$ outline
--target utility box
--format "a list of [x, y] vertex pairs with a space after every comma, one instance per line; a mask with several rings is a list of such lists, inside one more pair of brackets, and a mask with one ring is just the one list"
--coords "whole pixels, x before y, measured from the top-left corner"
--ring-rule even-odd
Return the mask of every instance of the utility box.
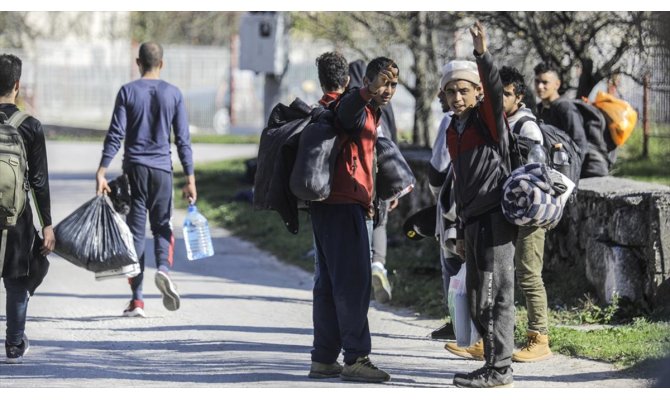
[[284, 13], [280, 12], [247, 12], [241, 17], [240, 26], [240, 53], [239, 68], [245, 70], [252, 70], [259, 73], [282, 75], [286, 67], [288, 58], [288, 40], [286, 29]]

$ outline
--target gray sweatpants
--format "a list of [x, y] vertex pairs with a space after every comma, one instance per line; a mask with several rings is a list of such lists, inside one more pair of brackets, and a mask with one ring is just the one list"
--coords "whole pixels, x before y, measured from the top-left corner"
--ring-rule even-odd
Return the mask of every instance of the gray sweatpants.
[[514, 244], [517, 229], [503, 217], [501, 210], [484, 214], [469, 220], [465, 227], [465, 248], [467, 275], [466, 284], [471, 315], [475, 326], [484, 340], [485, 364], [497, 368], [503, 368], [511, 365], [514, 346], [514, 331], [515, 317], [514, 294]]

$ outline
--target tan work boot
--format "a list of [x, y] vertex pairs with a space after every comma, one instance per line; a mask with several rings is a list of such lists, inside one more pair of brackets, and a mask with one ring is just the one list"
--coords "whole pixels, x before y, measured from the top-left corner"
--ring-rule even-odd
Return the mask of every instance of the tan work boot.
[[527, 336], [527, 344], [520, 350], [513, 353], [512, 360], [516, 362], [534, 362], [544, 360], [550, 358], [552, 355], [549, 345], [549, 338], [547, 334], [542, 334], [536, 331], [528, 331]]
[[460, 347], [455, 343], [450, 342], [445, 344], [445, 349], [451, 353], [467, 359], [484, 360], [484, 348], [482, 338], [474, 344], [468, 347]]

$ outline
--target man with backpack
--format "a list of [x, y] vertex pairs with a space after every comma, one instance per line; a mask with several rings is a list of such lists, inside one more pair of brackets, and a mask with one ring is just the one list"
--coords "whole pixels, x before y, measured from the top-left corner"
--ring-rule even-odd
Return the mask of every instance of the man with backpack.
[[[29, 276], [30, 266], [35, 257], [45, 257], [55, 248], [55, 238], [51, 219], [47, 156], [44, 133], [40, 121], [20, 111], [16, 105], [19, 92], [22, 67], [22, 61], [16, 56], [9, 54], [1, 54], [0, 59], [0, 132], [5, 137], [18, 138], [17, 146], [13, 150], [3, 137], [0, 149], [0, 169], [0, 272], [6, 291], [6, 320], [7, 326], [5, 344], [7, 364], [20, 364], [29, 347], [29, 342], [25, 332], [29, 294]], [[28, 189], [32, 190], [36, 204], [36, 209], [42, 228], [43, 239], [40, 239], [33, 224], [33, 214], [27, 194]], [[15, 175], [6, 169], [22, 165], [24, 173], [18, 175], [19, 181], [9, 180]], [[18, 198], [20, 203], [11, 205], [4, 203], [9, 199]], [[35, 254], [33, 248], [39, 249], [39, 254]]]
[[[374, 151], [381, 108], [389, 102], [395, 93], [398, 80], [399, 69], [391, 59], [381, 57], [373, 60], [368, 64], [362, 88], [351, 88], [342, 96], [334, 109], [336, 117], [334, 123], [338, 131], [336, 146], [338, 153], [329, 197], [322, 201], [310, 201], [310, 212], [318, 261], [313, 294], [313, 311], [314, 337], [310, 376], [316, 378], [340, 377], [344, 380], [368, 382], [384, 382], [390, 379], [389, 374], [379, 369], [370, 361], [371, 339], [367, 316], [371, 291], [371, 262], [366, 220], [371, 218], [375, 168]], [[337, 358], [344, 349], [344, 367], [337, 364]]]
[[455, 113], [447, 130], [447, 144], [454, 168], [454, 191], [459, 226], [457, 240], [457, 252], [466, 262], [466, 281], [468, 301], [474, 325], [483, 339], [484, 357], [484, 366], [468, 374], [456, 373], [453, 382], [458, 387], [513, 387], [513, 378], [511, 366], [514, 343], [514, 238], [516, 234], [516, 227], [507, 221], [501, 212], [502, 186], [510, 172], [509, 135], [503, 109], [503, 90], [498, 71], [487, 48], [484, 27], [478, 21], [469, 29], [473, 39], [476, 64], [468, 61], [452, 61], [447, 71], [443, 87], [449, 107]]
[[562, 83], [559, 68], [551, 62], [541, 62], [534, 67], [536, 95], [542, 100], [537, 105], [536, 113], [539, 119], [564, 131], [571, 137], [581, 150], [581, 178], [600, 176], [607, 176], [611, 160], [603, 136], [605, 127], [605, 123], [601, 113], [594, 107], [585, 103], [562, 98], [559, 92]]
[[[522, 362], [530, 362], [543, 360], [552, 356], [549, 346], [547, 307], [547, 298], [542, 276], [545, 235], [545, 229], [541, 227], [529, 226], [519, 226], [516, 240], [514, 261], [518, 283], [525, 296], [528, 316], [527, 343], [523, 348], [512, 356], [513, 361]], [[543, 135], [531, 110], [526, 107], [522, 101], [526, 88], [523, 76], [516, 68], [504, 66], [500, 71], [503, 88], [503, 106], [512, 133], [518, 135], [520, 140], [528, 139], [543, 145]]]
[[136, 62], [142, 77], [126, 84], [118, 92], [110, 125], [104, 142], [101, 160], [96, 175], [96, 192], [99, 196], [104, 192], [109, 193], [110, 189], [105, 175], [107, 168], [123, 143], [124, 149], [123, 170], [128, 176], [131, 189], [132, 200], [129, 213], [126, 220], [132, 233], [141, 271], [139, 275], [129, 279], [132, 297], [122, 315], [129, 317], [144, 317], [143, 284], [145, 264], [145, 236], [147, 212], [154, 240], [154, 253], [157, 270], [154, 281], [162, 296], [164, 308], [175, 312], [180, 306], [180, 297], [169, 275], [173, 263], [174, 239], [171, 222], [173, 209], [173, 181], [170, 142], [171, 130], [173, 130], [177, 150], [187, 181], [182, 190], [189, 203], [195, 203], [197, 196], [189, 128], [183, 96], [179, 89], [160, 78], [160, 72], [163, 67], [163, 47], [154, 41], [141, 44]]

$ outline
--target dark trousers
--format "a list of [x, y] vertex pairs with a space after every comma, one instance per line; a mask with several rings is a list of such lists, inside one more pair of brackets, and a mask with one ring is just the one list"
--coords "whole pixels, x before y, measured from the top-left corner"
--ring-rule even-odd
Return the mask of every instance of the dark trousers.
[[146, 220], [148, 212], [151, 230], [154, 241], [154, 251], [156, 267], [171, 268], [173, 263], [174, 239], [171, 222], [173, 204], [172, 200], [173, 186], [172, 173], [140, 165], [126, 166], [125, 171], [128, 175], [131, 189], [132, 200], [129, 214], [125, 218], [134, 238], [134, 243], [139, 261], [141, 271], [139, 275], [129, 279], [133, 293], [133, 299], [141, 300], [145, 261], [145, 240]]
[[13, 345], [20, 345], [25, 331], [29, 295], [26, 283], [26, 279], [23, 277], [21, 278], [3, 278], [4, 284], [6, 291], [6, 343]]
[[496, 368], [510, 367], [514, 343], [515, 310], [514, 299], [514, 242], [516, 238], [517, 228], [505, 219], [501, 211], [494, 211], [473, 218], [465, 225], [466, 285], [471, 315], [475, 326], [483, 339], [486, 364]]
[[313, 291], [313, 311], [314, 339], [311, 360], [329, 364], [336, 361], [342, 349], [344, 350], [344, 363], [353, 364], [358, 357], [369, 355], [371, 348], [371, 340], [367, 316], [371, 292], [371, 271], [370, 250], [365, 218], [366, 212], [362, 206], [354, 204], [327, 204], [312, 201], [310, 208], [311, 218], [318, 260]]

